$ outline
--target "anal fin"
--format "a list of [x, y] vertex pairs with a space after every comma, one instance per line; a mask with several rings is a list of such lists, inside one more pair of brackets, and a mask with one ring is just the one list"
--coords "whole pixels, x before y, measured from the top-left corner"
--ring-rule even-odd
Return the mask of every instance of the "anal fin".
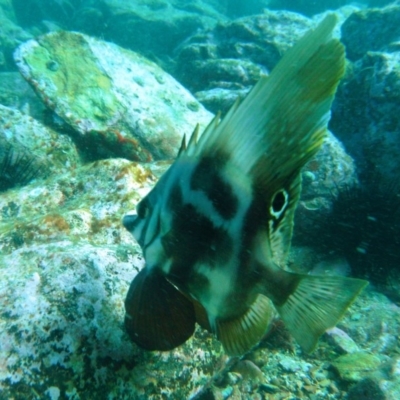
[[363, 280], [336, 276], [316, 276], [287, 273], [292, 281], [298, 280], [295, 289], [282, 304], [276, 307], [288, 330], [300, 345], [305, 352], [311, 352], [315, 347], [319, 338], [326, 330], [335, 326], [342, 317], [345, 312], [368, 282]]
[[266, 296], [259, 294], [246, 312], [238, 317], [227, 320], [217, 320], [217, 335], [218, 339], [222, 344], [226, 353], [231, 356], [239, 356], [244, 354], [257, 344], [266, 333], [275, 314], [273, 304]]
[[192, 302], [177, 289], [160, 273], [153, 270], [149, 272], [147, 268], [143, 268], [133, 280], [130, 286], [125, 302], [126, 315], [125, 316], [125, 327], [131, 339], [138, 345], [147, 350], [158, 350], [163, 351], [170, 350], [182, 344], [193, 335], [195, 327], [196, 315]]

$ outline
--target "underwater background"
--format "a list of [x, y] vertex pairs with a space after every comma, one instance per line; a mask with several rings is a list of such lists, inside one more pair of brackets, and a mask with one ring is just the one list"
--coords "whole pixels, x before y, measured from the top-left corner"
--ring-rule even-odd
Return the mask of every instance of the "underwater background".
[[[373, 0], [354, 2], [342, 0], [234, 0], [0, 0], [0, 399], [278, 399], [380, 399], [397, 400], [400, 396], [400, 2]], [[336, 327], [325, 333], [312, 355], [303, 353], [277, 318], [260, 344], [242, 358], [228, 358], [212, 334], [198, 327], [192, 339], [171, 352], [146, 352], [130, 341], [124, 327], [124, 302], [130, 282], [145, 263], [139, 246], [120, 221], [154, 185], [177, 154], [183, 135], [190, 135], [197, 122], [203, 129], [219, 110], [224, 114], [239, 96], [243, 98], [260, 77], [267, 76], [281, 57], [307, 30], [316, 26], [328, 12], [335, 12], [340, 22], [335, 33], [346, 47], [347, 68], [334, 100], [328, 135], [320, 152], [304, 167], [302, 197], [297, 211], [289, 268], [302, 273], [342, 275], [367, 279], [370, 283]]]

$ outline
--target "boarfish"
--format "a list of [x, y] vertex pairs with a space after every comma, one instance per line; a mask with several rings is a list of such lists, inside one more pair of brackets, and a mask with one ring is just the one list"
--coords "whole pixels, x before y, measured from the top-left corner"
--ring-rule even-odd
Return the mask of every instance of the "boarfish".
[[363, 280], [340, 277], [303, 275], [287, 271], [285, 264], [291, 242], [294, 214], [301, 190], [301, 168], [317, 153], [325, 136], [334, 94], [345, 69], [344, 47], [339, 40], [331, 38], [337, 17], [329, 14], [315, 30], [309, 32], [287, 52], [268, 77], [262, 78], [241, 103], [237, 101], [223, 119], [218, 114], [201, 135], [197, 126], [187, 145], [184, 139], [177, 159], [149, 193], [137, 205], [136, 214], [126, 214], [122, 223], [133, 235], [141, 246], [146, 264], [132, 282], [125, 303], [125, 326], [133, 342], [148, 350], [171, 350], [192, 336], [196, 322], [214, 333], [229, 355], [241, 355], [258, 343], [265, 333], [271, 320], [271, 301], [290, 332], [306, 352], [311, 352], [325, 330], [334, 326], [367, 283]]

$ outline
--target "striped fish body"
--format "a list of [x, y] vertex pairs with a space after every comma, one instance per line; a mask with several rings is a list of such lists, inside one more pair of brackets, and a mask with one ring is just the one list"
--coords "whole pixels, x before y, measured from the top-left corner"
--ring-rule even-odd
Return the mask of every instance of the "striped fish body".
[[[256, 271], [250, 271], [252, 262], [251, 247], [252, 231], [265, 228], [266, 222], [265, 208], [252, 211], [250, 206], [254, 205], [251, 180], [231, 163], [228, 157], [221, 155], [220, 157], [200, 158], [182, 156], [160, 180], [154, 189], [138, 206], [138, 217], [128, 217], [125, 223], [141, 245], [149, 272], [155, 269], [159, 270], [172, 284], [205, 307], [211, 324], [215, 326], [215, 318], [230, 317], [249, 302], [246, 298], [254, 296], [244, 289], [244, 281], [250, 279], [252, 273], [256, 277]], [[141, 214], [150, 218], [140, 218]]]
[[323, 139], [335, 90], [344, 70], [344, 46], [330, 36], [337, 19], [329, 15], [315, 31], [308, 33], [281, 61], [268, 78], [263, 78], [241, 104], [237, 103], [221, 122], [218, 115], [198, 139], [197, 127], [187, 146], [184, 141], [178, 158], [153, 189], [137, 206], [137, 214], [124, 216], [123, 225], [135, 236], [143, 251], [147, 266], [133, 279], [127, 296], [125, 325], [132, 340], [148, 350], [169, 350], [185, 342], [193, 333], [196, 322], [215, 333], [229, 355], [243, 354], [256, 344], [266, 332], [275, 308], [301, 346], [308, 352], [314, 348], [319, 336], [328, 328], [334, 326], [367, 282], [347, 278], [307, 276], [287, 272], [284, 268], [291, 241], [294, 211], [300, 195], [300, 172], [305, 163], [318, 151]]

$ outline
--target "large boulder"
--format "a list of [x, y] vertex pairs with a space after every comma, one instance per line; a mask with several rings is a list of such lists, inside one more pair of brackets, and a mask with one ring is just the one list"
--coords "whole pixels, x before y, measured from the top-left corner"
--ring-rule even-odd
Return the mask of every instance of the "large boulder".
[[217, 88], [240, 89], [254, 85], [262, 75], [266, 75], [277, 63], [284, 52], [294, 44], [308, 29], [314, 25], [312, 21], [295, 13], [285, 12], [272, 12], [267, 10], [262, 14], [241, 18], [231, 21], [219, 23], [215, 28], [201, 32], [193, 36], [179, 48], [177, 63], [178, 66], [175, 75], [179, 81], [193, 91], [206, 90]]
[[17, 24], [16, 18], [14, 12], [13, 5], [11, 0], [0, 0], [0, 71], [6, 71], [15, 70], [15, 67], [12, 56], [14, 50], [18, 44], [31, 38], [32, 36]]
[[343, 24], [341, 28], [342, 34], [342, 40], [346, 47], [346, 55], [352, 61], [356, 61], [363, 57], [368, 51], [377, 51], [394, 52], [399, 50], [400, 30], [400, 5], [393, 5], [380, 9], [367, 9], [354, 12], [349, 17]]
[[48, 34], [22, 44], [15, 53], [15, 59], [21, 73], [34, 89], [45, 105], [73, 129], [72, 135], [83, 153], [90, 159], [118, 156], [133, 160], [150, 161], [154, 159], [172, 158], [176, 155], [184, 135], [189, 136], [197, 123], [203, 129], [213, 117], [194, 97], [176, 81], [155, 64], [138, 54], [123, 49], [113, 44], [105, 42], [78, 33], [58, 31]]
[[50, 175], [61, 174], [77, 167], [80, 162], [77, 150], [69, 137], [59, 134], [53, 130], [48, 128], [32, 118], [13, 108], [5, 107], [0, 104], [0, 192], [13, 187], [22, 185], [33, 179], [44, 178]]
[[330, 127], [344, 144], [347, 150], [355, 159], [361, 174], [367, 181], [372, 179], [378, 181], [384, 180], [392, 182], [399, 179], [400, 161], [400, 118], [399, 113], [400, 91], [400, 52], [368, 52], [359, 60], [349, 67], [348, 73], [340, 86], [335, 100]]

